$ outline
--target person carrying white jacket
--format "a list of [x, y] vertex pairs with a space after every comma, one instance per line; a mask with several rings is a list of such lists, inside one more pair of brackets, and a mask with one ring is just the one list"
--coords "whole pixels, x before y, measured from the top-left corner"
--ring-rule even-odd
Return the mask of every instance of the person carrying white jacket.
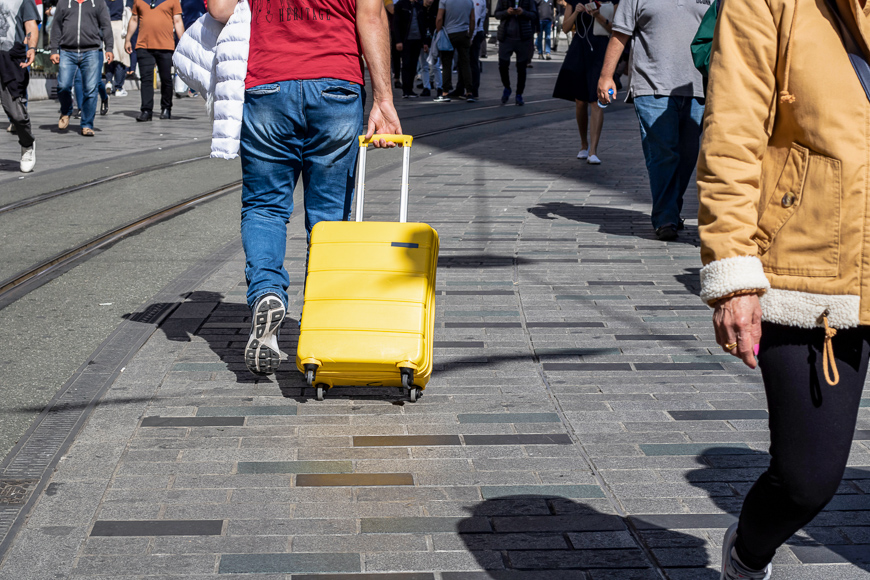
[[[241, 230], [246, 259], [247, 301], [253, 312], [252, 332], [245, 350], [246, 365], [257, 375], [274, 373], [280, 362], [277, 333], [287, 310], [289, 275], [284, 266], [286, 247], [286, 225], [293, 210], [293, 193], [300, 175], [305, 185], [305, 224], [309, 232], [318, 221], [343, 221], [349, 218], [353, 194], [358, 136], [363, 132], [364, 84], [362, 56], [369, 68], [374, 96], [366, 134], [401, 134], [401, 126], [393, 104], [390, 82], [390, 50], [387, 17], [382, 0], [291, 0], [278, 4], [263, 0], [250, 1], [250, 30], [240, 144], [243, 177]], [[209, 0], [209, 15], [224, 24], [238, 13], [238, 0]], [[382, 139], [374, 143], [377, 147], [395, 146]], [[216, 77], [227, 77], [218, 70]]]

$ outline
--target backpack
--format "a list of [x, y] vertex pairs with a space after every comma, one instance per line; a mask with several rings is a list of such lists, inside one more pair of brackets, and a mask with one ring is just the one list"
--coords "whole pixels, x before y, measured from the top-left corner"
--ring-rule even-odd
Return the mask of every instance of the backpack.
[[714, 0], [712, 4], [702, 19], [698, 30], [691, 44], [690, 48], [694, 64], [697, 70], [702, 74], [704, 91], [706, 92], [707, 83], [709, 74], [710, 59], [718, 12], [718, 8], [719, 0]]

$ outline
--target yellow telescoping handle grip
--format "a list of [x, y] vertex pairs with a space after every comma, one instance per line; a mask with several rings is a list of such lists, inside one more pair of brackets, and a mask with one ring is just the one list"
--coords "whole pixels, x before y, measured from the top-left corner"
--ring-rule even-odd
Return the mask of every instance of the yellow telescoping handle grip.
[[412, 147], [413, 137], [410, 135], [376, 134], [369, 139], [364, 135], [359, 136], [359, 141], [360, 147], [366, 147], [375, 141], [380, 141], [381, 139], [401, 145], [405, 147]]

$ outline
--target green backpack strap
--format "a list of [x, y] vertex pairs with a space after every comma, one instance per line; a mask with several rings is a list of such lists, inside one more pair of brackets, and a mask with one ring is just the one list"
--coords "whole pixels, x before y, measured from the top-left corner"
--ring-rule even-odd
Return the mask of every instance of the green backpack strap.
[[714, 1], [702, 19], [698, 30], [691, 44], [691, 50], [694, 66], [702, 73], [705, 92], [709, 73], [710, 57], [712, 50], [712, 45], [718, 13], [718, 0]]

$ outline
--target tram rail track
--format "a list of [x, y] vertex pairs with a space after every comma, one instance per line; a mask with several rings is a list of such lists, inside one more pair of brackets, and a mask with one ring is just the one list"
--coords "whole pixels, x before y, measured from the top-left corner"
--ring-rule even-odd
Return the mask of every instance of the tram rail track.
[[[241, 180], [232, 182], [163, 207], [105, 232], [73, 247], [56, 254], [0, 282], [0, 309], [53, 278], [55, 274], [75, 265], [79, 261], [99, 250], [107, 247], [132, 234], [174, 217], [197, 205], [208, 202], [228, 194], [241, 187]], [[175, 162], [148, 167], [111, 176], [62, 190], [51, 192], [0, 207], [0, 214], [55, 198], [101, 184], [177, 165], [207, 158], [203, 156]], [[508, 121], [566, 111], [565, 106], [538, 111], [482, 120], [420, 133], [415, 136], [417, 140], [453, 132]]]

